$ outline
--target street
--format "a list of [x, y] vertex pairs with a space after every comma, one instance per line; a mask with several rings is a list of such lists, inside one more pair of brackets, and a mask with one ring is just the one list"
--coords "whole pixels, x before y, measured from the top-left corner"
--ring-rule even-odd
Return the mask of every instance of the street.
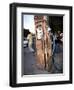
[[55, 53], [52, 57], [52, 67], [49, 73], [47, 70], [38, 68], [36, 64], [36, 60], [35, 53], [28, 48], [30, 47], [23, 48], [24, 50], [23, 49], [24, 52], [22, 64], [22, 75], [29, 75], [42, 74], [50, 74], [54, 73], [52, 74], [59, 73], [63, 73], [63, 47], [64, 46], [60, 45], [57, 44], [55, 49]]

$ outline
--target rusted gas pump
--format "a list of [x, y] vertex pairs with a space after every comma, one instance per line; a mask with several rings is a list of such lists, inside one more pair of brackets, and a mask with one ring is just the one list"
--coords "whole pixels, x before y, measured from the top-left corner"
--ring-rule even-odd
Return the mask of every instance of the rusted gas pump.
[[51, 55], [52, 51], [51, 47], [52, 49], [51, 44], [50, 35], [48, 31], [47, 18], [46, 16], [40, 16], [42, 15], [38, 16], [35, 16], [34, 19], [35, 23], [36, 37], [36, 51], [37, 63], [39, 66], [40, 67], [43, 69], [49, 69], [51, 65], [50, 62], [51, 64], [50, 59], [50, 58], [52, 54]]

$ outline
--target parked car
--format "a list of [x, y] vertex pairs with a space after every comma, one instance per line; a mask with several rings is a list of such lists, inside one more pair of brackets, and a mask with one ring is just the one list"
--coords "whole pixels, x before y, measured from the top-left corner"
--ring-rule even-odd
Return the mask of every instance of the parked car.
[[28, 47], [28, 42], [27, 38], [24, 38], [23, 42], [23, 46], [24, 48]]

